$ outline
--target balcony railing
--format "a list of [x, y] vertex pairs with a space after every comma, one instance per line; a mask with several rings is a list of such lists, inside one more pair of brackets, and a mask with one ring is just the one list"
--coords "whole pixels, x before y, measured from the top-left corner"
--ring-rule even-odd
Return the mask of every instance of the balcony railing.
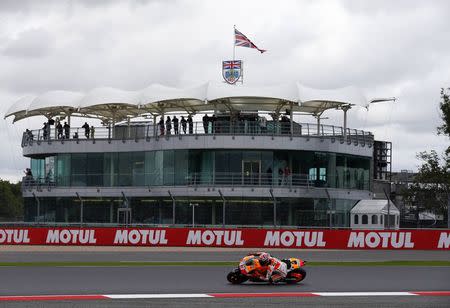
[[49, 129], [41, 129], [24, 132], [22, 140], [22, 147], [31, 146], [35, 143], [58, 141], [73, 141], [77, 142], [89, 140], [93, 141], [98, 140], [149, 140], [153, 138], [166, 138], [183, 135], [238, 135], [261, 136], [283, 136], [317, 138], [324, 138], [341, 141], [339, 142], [372, 147], [374, 139], [372, 133], [361, 130], [353, 129], [330, 125], [320, 125], [308, 123], [301, 123], [293, 122], [292, 128], [290, 122], [278, 122], [268, 121], [264, 126], [255, 121], [242, 121], [238, 122], [220, 121], [206, 123], [200, 122], [194, 122], [190, 125], [183, 126], [179, 124], [176, 130], [173, 124], [169, 127], [156, 124], [124, 125], [117, 125], [113, 127], [97, 127], [88, 129], [80, 128], [70, 128], [59, 130], [53, 126]]
[[329, 183], [326, 177], [314, 178], [307, 174], [299, 174], [281, 175], [269, 173], [248, 173], [218, 172], [212, 173], [208, 172], [190, 173], [149, 173], [135, 172], [123, 174], [113, 173], [91, 174], [74, 174], [67, 176], [31, 177], [23, 177], [22, 183], [23, 189], [51, 189], [55, 187], [142, 187], [169, 186], [208, 187], [273, 187], [280, 188], [303, 187], [324, 187], [350, 189], [369, 190], [369, 181], [361, 179], [344, 180], [344, 177], [334, 177], [334, 184]]

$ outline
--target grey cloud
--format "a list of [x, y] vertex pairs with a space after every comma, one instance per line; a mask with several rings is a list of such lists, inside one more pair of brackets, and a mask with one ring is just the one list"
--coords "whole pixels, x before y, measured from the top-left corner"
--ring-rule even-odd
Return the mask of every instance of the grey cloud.
[[7, 42], [1, 53], [6, 56], [10, 57], [27, 58], [37, 58], [47, 56], [51, 50], [53, 44], [53, 40], [49, 32], [42, 29], [32, 29], [20, 33], [16, 39], [12, 39]]

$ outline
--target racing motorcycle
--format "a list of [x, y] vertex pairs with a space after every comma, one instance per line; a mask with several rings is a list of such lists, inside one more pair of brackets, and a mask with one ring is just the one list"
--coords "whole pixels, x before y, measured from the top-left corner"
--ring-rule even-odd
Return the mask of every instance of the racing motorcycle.
[[[240, 261], [239, 266], [228, 273], [227, 278], [228, 281], [233, 284], [239, 284], [243, 283], [247, 281], [256, 282], [267, 282], [252, 274], [262, 269], [262, 265], [258, 261], [255, 255], [250, 255], [245, 257]], [[295, 284], [303, 280], [306, 276], [306, 271], [302, 267], [305, 265], [306, 261], [296, 258], [290, 258], [286, 259], [281, 259], [280, 261], [285, 263], [287, 267], [287, 273], [286, 278], [278, 282], [284, 282], [288, 284]]]

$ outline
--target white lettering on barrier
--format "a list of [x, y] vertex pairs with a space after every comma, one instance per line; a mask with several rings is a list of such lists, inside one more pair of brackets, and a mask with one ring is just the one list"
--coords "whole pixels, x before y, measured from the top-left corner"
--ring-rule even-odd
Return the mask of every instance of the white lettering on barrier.
[[367, 234], [364, 232], [351, 232], [348, 240], [347, 247], [350, 248], [392, 248], [414, 248], [414, 243], [411, 239], [411, 232], [368, 232]]
[[226, 230], [204, 230], [206, 231], [198, 230], [190, 230], [187, 238], [186, 245], [208, 245], [206, 246], [215, 245], [238, 246], [244, 245], [244, 241], [242, 239], [242, 231]]
[[442, 232], [440, 235], [440, 237], [438, 243], [437, 248], [450, 248], [450, 233]]
[[66, 244], [96, 244], [97, 240], [95, 237], [95, 230], [88, 229], [84, 230], [72, 229], [49, 229], [47, 233], [46, 244], [61, 244], [59, 243]]
[[0, 229], [0, 244], [25, 244], [30, 243], [30, 239], [28, 236], [28, 230], [20, 229]]
[[294, 245], [294, 242], [296, 247], [300, 247], [304, 246], [309, 247], [325, 247], [326, 243], [323, 239], [323, 232], [317, 231], [295, 231], [293, 232], [289, 231], [285, 231], [281, 233], [278, 231], [267, 231], [264, 243], [264, 246], [273, 246], [277, 247], [279, 246], [290, 247]]
[[168, 242], [166, 238], [166, 230], [157, 230], [135, 229], [130, 230], [124, 229], [126, 230], [116, 230], [113, 244], [127, 244], [129, 243], [134, 245], [138, 244], [166, 245]]

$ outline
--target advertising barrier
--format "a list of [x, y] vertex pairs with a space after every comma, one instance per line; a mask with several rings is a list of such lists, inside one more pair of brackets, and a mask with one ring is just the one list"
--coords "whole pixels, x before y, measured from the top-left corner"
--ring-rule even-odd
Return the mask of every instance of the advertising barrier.
[[372, 230], [302, 230], [258, 229], [182, 228], [85, 228], [63, 227], [51, 228], [32, 227], [0, 228], [0, 245], [76, 245], [99, 246], [156, 246], [179, 247], [220, 247], [249, 248], [342, 249], [389, 249], [450, 250], [450, 230], [398, 230], [394, 231]]

